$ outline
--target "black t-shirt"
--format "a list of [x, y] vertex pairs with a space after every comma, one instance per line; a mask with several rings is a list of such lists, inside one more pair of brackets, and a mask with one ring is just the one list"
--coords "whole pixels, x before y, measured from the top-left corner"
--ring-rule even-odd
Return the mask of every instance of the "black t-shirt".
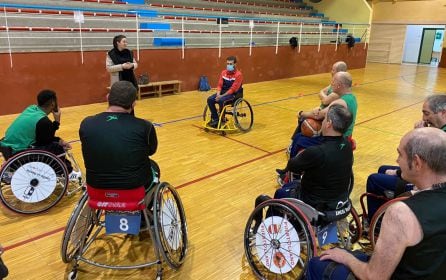
[[295, 157], [288, 161], [287, 169], [295, 173], [303, 173], [300, 192], [301, 200], [320, 211], [335, 210], [338, 202], [344, 201], [348, 198], [350, 181], [352, 173], [353, 155], [351, 144], [343, 137], [324, 137], [323, 144], [309, 147]]
[[401, 259], [392, 276], [392, 279], [424, 279], [435, 280], [445, 279], [446, 271], [446, 187], [437, 189], [422, 191], [403, 201], [414, 213], [423, 231], [423, 238], [421, 242], [411, 247], [407, 247]]
[[146, 186], [150, 184], [152, 179], [149, 156], [155, 154], [157, 147], [157, 138], [154, 125], [150, 122], [136, 117], [127, 113], [120, 113], [104, 112], [97, 115], [88, 117], [82, 121], [79, 132], [86, 171], [86, 178], [87, 184], [95, 188], [112, 189], [130, 189], [141, 186]]

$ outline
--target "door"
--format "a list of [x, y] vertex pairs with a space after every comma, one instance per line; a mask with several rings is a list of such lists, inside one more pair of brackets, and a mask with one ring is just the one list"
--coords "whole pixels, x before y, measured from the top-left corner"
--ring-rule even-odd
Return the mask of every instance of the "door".
[[429, 64], [431, 63], [433, 47], [435, 39], [436, 31], [436, 29], [429, 29], [425, 28], [424, 30], [423, 28], [423, 33], [421, 43], [420, 51], [418, 61], [418, 63], [425, 64]]

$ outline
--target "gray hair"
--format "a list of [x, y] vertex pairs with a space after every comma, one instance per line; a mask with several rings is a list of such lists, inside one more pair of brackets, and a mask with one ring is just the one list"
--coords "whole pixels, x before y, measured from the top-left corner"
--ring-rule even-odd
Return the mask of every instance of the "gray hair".
[[404, 148], [408, 158], [408, 164], [409, 168], [412, 168], [412, 162], [416, 154], [417, 156], [427, 163], [428, 167], [437, 174], [446, 174], [446, 134], [442, 131], [436, 128], [418, 128], [409, 133], [409, 138]]
[[344, 134], [348, 129], [352, 122], [353, 117], [349, 110], [343, 106], [338, 104], [334, 104], [329, 107], [329, 108], [326, 115], [327, 119], [331, 121], [333, 126], [333, 129], [338, 132]]
[[432, 95], [434, 96], [429, 96], [426, 100], [427, 103], [430, 109], [431, 110], [435, 113], [437, 113], [441, 111], [446, 110], [446, 95]]
[[135, 86], [131, 83], [127, 81], [119, 81], [117, 82], [116, 82], [112, 85], [108, 99], [108, 102], [110, 106], [118, 106], [123, 108], [127, 110], [131, 108], [132, 104], [135, 102], [136, 98], [136, 90]]

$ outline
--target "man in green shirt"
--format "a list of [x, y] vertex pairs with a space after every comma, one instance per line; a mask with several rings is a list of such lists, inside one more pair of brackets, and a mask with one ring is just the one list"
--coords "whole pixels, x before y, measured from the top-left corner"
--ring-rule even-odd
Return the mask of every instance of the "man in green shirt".
[[[55, 132], [59, 129], [61, 116], [61, 112], [57, 104], [57, 97], [54, 91], [46, 89], [41, 91], [37, 96], [37, 105], [30, 105], [18, 116], [8, 128], [3, 139], [0, 141], [0, 145], [3, 151], [10, 151], [3, 154], [5, 158], [22, 151], [31, 148], [36, 148], [48, 151], [57, 155], [63, 154], [66, 150], [71, 148], [70, 144], [55, 136]], [[75, 180], [80, 176], [80, 172], [74, 172], [70, 161], [62, 157], [70, 174], [70, 179]], [[47, 117], [51, 112], [55, 121], [52, 121]]]

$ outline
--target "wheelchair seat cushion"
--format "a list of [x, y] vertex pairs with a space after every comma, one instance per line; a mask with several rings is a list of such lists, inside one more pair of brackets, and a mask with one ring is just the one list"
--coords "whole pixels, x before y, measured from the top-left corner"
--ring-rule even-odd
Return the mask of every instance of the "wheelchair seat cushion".
[[87, 192], [89, 197], [88, 204], [92, 209], [100, 209], [110, 211], [131, 211], [142, 210], [146, 207], [144, 203], [145, 192], [145, 188], [143, 186], [136, 188], [132, 189], [118, 190], [100, 189], [92, 187], [87, 184]]

